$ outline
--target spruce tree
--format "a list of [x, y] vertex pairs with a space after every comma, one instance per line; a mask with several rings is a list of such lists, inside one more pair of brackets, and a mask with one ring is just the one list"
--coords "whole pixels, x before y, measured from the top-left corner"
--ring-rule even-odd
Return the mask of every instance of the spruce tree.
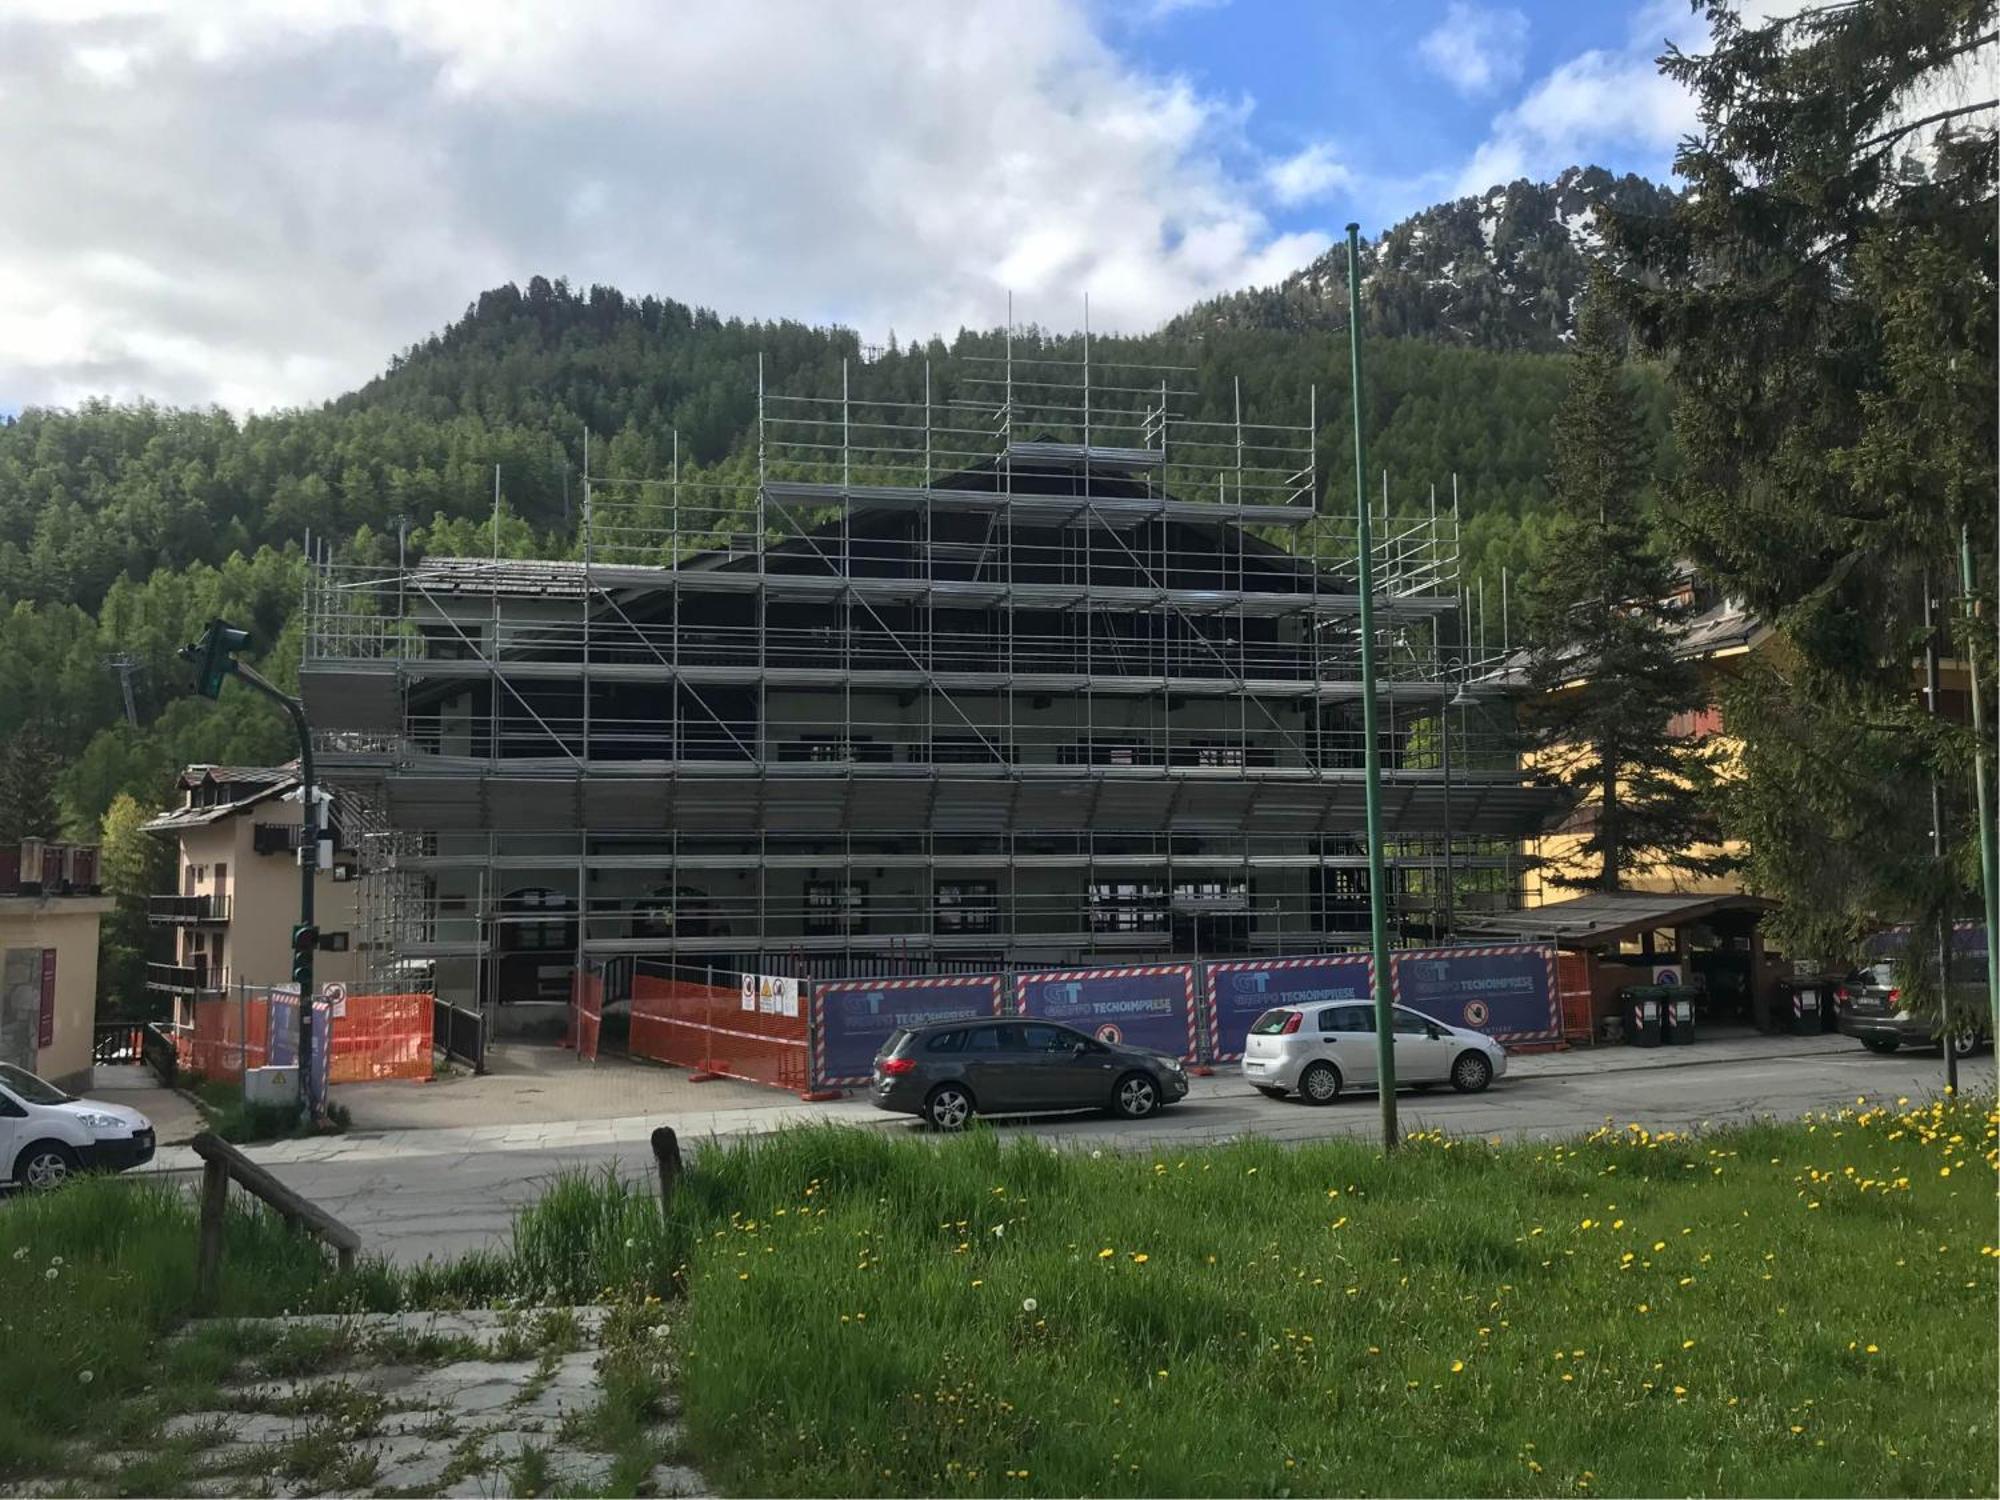
[[[1690, 192], [1666, 215], [1612, 215], [1608, 241], [1631, 271], [1617, 295], [1641, 345], [1660, 356], [1673, 382], [1680, 473], [1665, 497], [1666, 520], [1688, 554], [1775, 630], [1776, 640], [1724, 693], [1725, 722], [1744, 750], [1724, 808], [1729, 829], [1748, 840], [1751, 884], [1785, 903], [1766, 928], [1795, 953], [1837, 963], [1875, 926], [1906, 919], [1927, 927], [1975, 909], [1967, 730], [1929, 714], [1920, 689], [1926, 595], [1947, 622], [1956, 614], [1956, 549], [1964, 526], [1982, 562], [1994, 551], [1995, 427], [1995, 0], [1816, 3], [1774, 20], [1746, 20], [1725, 0], [1712, 0], [1708, 51], [1665, 56], [1662, 69], [1694, 93], [1700, 122], [1675, 163]], [[1932, 854], [1931, 780], [1941, 784], [1948, 859]], [[1993, 576], [1982, 568], [1981, 618], [1992, 621]], [[1981, 665], [1991, 703], [1993, 650], [1981, 640]]]
[[1699, 847], [1711, 833], [1704, 800], [1711, 777], [1704, 748], [1676, 729], [1673, 720], [1707, 706], [1698, 670], [1676, 650], [1687, 611], [1675, 601], [1676, 571], [1654, 544], [1645, 503], [1650, 457], [1635, 393], [1625, 378], [1622, 335], [1603, 297], [1592, 295], [1579, 320], [1567, 392], [1553, 423], [1553, 523], [1527, 598], [1531, 698], [1527, 719], [1537, 772], [1578, 799], [1569, 830], [1581, 835], [1574, 852], [1549, 857], [1545, 874], [1558, 886], [1614, 891], [1647, 870], [1714, 872], [1721, 859]]
[[24, 728], [0, 743], [0, 845], [12, 845], [27, 837], [51, 839], [57, 837], [60, 823], [55, 794], [58, 766], [52, 749], [38, 729]]

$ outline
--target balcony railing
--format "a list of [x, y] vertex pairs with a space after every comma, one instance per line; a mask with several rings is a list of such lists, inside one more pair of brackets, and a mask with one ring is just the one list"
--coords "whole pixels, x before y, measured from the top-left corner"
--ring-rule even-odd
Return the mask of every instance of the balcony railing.
[[229, 921], [230, 897], [225, 894], [203, 894], [199, 895], [153, 895], [148, 898], [148, 917], [153, 922], [179, 924], [223, 923]]
[[146, 985], [148, 989], [171, 994], [197, 995], [207, 993], [218, 987], [211, 980], [211, 971], [207, 965], [183, 965], [149, 962], [146, 967]]

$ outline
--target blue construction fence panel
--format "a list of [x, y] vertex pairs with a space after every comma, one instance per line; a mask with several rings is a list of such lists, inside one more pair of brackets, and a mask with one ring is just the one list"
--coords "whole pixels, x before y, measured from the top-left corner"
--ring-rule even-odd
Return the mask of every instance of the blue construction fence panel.
[[1148, 1048], [1191, 1062], [1200, 1060], [1200, 1036], [1195, 965], [1181, 964], [1045, 971], [1017, 974], [1013, 982], [1014, 1004], [1018, 1014], [1059, 1022], [1104, 1040]]
[[1007, 984], [1002, 975], [990, 974], [899, 978], [868, 978], [816, 982], [811, 986], [810, 1010], [814, 1089], [864, 1086], [871, 1080], [873, 1059], [894, 1030], [940, 1021], [988, 1017], [1004, 1013]]
[[1556, 980], [1556, 949], [1540, 945], [1499, 945], [1395, 952], [1391, 959], [1392, 995], [1398, 1003], [1445, 1024], [1480, 1031], [1507, 1045], [1562, 1040], [1560, 998]]
[[[269, 995], [267, 1017], [267, 1058], [272, 1066], [296, 1066], [298, 1034], [298, 990], [295, 985], [273, 989]], [[311, 1075], [306, 1081], [308, 1106], [315, 1111], [324, 1109], [328, 1096], [332, 1007], [325, 1001], [315, 1000], [311, 1014], [313, 1066]]]
[[1206, 966], [1206, 1016], [1210, 1063], [1241, 1059], [1251, 1024], [1265, 1011], [1276, 1006], [1341, 1001], [1369, 1001], [1372, 997], [1372, 961], [1367, 954], [1339, 954], [1300, 958], [1212, 962]]

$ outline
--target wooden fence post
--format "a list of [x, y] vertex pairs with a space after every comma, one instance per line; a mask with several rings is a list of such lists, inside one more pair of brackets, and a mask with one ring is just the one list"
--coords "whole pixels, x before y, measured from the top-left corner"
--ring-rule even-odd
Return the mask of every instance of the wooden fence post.
[[229, 1169], [223, 1161], [209, 1158], [204, 1164], [198, 1238], [196, 1274], [196, 1307], [205, 1312], [212, 1309], [219, 1295], [219, 1280], [224, 1238]]
[[676, 1133], [671, 1127], [658, 1127], [651, 1132], [651, 1145], [658, 1173], [663, 1220], [671, 1217], [673, 1201], [683, 1170], [683, 1163]]

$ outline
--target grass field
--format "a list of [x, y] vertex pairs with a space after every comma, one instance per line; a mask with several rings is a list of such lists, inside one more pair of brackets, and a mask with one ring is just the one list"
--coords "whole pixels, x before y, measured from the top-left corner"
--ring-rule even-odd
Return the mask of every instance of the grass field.
[[807, 1131], [706, 1156], [689, 1182], [682, 1386], [695, 1453], [724, 1491], [759, 1494], [1995, 1494], [1995, 1117], [1984, 1103], [1853, 1109], [1835, 1118], [1688, 1138], [1609, 1131], [1577, 1144], [1499, 1147], [1419, 1138], [1390, 1162], [1356, 1143], [1283, 1150], [1261, 1144], [1143, 1157], [1066, 1153], [982, 1134], [940, 1147], [859, 1132]]
[[[662, 1385], [650, 1329], [671, 1302], [690, 1454], [727, 1494], [1991, 1494], [1995, 1492], [1996, 1116], [1988, 1102], [1854, 1108], [1834, 1117], [1685, 1138], [1607, 1131], [1583, 1142], [1505, 1147], [1420, 1136], [1389, 1162], [1357, 1142], [1287, 1150], [1260, 1143], [1156, 1156], [1063, 1152], [982, 1132], [943, 1143], [819, 1128], [700, 1154], [668, 1224], [648, 1191], [607, 1177], [567, 1178], [521, 1217], [505, 1250], [412, 1272], [372, 1264], [335, 1276], [314, 1247], [258, 1213], [231, 1213], [222, 1312], [246, 1316], [310, 1310], [608, 1301], [630, 1310], [640, 1357], [611, 1359], [592, 1422], [640, 1475], [657, 1457]], [[238, 1353], [226, 1335], [162, 1342], [193, 1309], [193, 1204], [183, 1192], [128, 1181], [92, 1181], [0, 1207], [0, 1443], [0, 1480], [62, 1472], [80, 1439], [158, 1448], [120, 1492], [157, 1493], [188, 1459], [156, 1436], [162, 1414], [196, 1403]]]

